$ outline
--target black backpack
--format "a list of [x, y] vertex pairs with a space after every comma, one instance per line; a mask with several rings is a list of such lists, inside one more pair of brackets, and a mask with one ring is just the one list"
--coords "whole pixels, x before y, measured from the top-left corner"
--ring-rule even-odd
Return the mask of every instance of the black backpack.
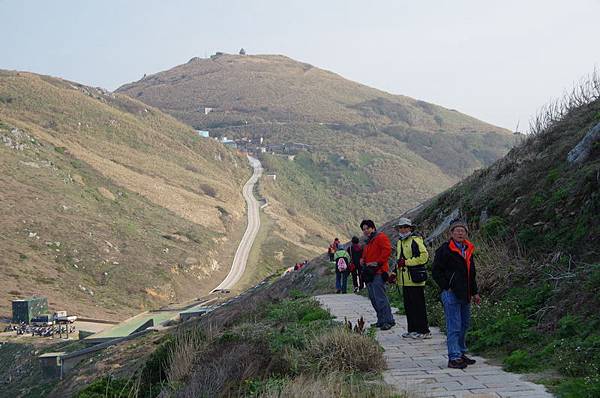
[[[408, 270], [408, 275], [412, 282], [417, 283], [425, 282], [428, 278], [427, 271], [425, 264], [420, 265], [407, 266]], [[421, 253], [418, 245], [415, 240], [415, 237], [413, 237], [411, 244], [412, 257], [419, 257]], [[401, 250], [400, 257], [406, 259], [403, 252], [403, 244], [400, 245]]]

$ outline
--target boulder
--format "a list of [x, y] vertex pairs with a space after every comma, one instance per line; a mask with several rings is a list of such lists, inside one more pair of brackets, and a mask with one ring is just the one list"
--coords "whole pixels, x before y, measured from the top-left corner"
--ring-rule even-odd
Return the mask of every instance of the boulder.
[[579, 165], [585, 162], [588, 158], [591, 152], [593, 146], [596, 142], [600, 141], [600, 123], [599, 123], [592, 127], [580, 142], [568, 153], [567, 157], [567, 161], [571, 164], [575, 165]]
[[425, 240], [426, 245], [431, 243], [445, 232], [453, 222], [460, 219], [460, 211], [457, 207], [447, 216], [444, 219], [435, 229]]

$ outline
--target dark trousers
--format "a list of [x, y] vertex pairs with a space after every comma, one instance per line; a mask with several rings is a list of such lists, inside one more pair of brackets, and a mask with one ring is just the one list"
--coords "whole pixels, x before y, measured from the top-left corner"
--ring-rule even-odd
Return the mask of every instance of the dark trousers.
[[352, 279], [353, 287], [363, 289], [365, 286], [364, 282], [361, 276], [359, 271], [355, 267], [355, 270], [351, 273], [352, 275]]
[[386, 295], [386, 290], [385, 283], [382, 278], [381, 274], [376, 274], [374, 277], [372, 282], [367, 283], [368, 295], [377, 315], [377, 322], [381, 324], [387, 323], [391, 324], [395, 324], [388, 299]]
[[336, 269], [336, 290], [346, 294], [347, 290], [347, 285], [348, 271], [341, 272], [337, 270], [337, 266]]
[[403, 286], [403, 299], [408, 326], [408, 332], [425, 333], [429, 333], [427, 315], [424, 292], [424, 286]]

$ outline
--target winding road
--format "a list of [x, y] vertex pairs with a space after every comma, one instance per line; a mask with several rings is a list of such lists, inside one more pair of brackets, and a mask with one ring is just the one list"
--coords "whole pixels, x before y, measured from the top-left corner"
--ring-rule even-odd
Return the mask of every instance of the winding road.
[[254, 170], [253, 174], [243, 187], [243, 195], [247, 203], [248, 215], [248, 225], [236, 252], [231, 269], [226, 277], [212, 292], [227, 289], [231, 289], [241, 278], [245, 270], [249, 254], [260, 227], [259, 204], [253, 194], [254, 185], [262, 174], [263, 170], [261, 163], [258, 159], [248, 156], [248, 159]]

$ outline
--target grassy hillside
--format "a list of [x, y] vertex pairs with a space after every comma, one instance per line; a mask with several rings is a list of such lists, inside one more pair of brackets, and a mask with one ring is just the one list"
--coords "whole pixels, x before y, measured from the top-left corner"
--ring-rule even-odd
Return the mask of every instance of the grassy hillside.
[[[479, 171], [429, 202], [415, 219], [422, 229], [429, 233], [457, 208], [471, 226], [471, 235], [477, 246], [478, 283], [485, 299], [481, 307], [474, 308], [473, 327], [469, 343], [471, 348], [500, 358], [507, 369], [523, 372], [540, 372], [543, 382], [552, 386], [561, 397], [595, 397], [600, 395], [600, 342], [598, 309], [600, 304], [600, 146], [597, 132], [595, 140], [589, 139], [589, 156], [579, 164], [568, 160], [569, 154], [586, 135], [600, 124], [600, 80], [594, 76], [589, 82], [577, 88], [566, 98], [546, 108], [535, 121], [533, 134], [489, 168]], [[440, 309], [432, 286], [430, 301], [431, 317], [434, 322], [442, 322]]]
[[0, 312], [9, 315], [9, 299], [35, 294], [48, 296], [52, 308], [84, 314], [119, 318], [157, 305], [196, 297], [210, 289], [225, 273], [245, 224], [244, 204], [240, 187], [250, 174], [247, 160], [213, 141], [198, 139], [192, 129], [155, 109], [123, 95], [114, 94], [62, 80], [28, 73], [0, 71], [0, 236], [0, 271], [3, 276], [0, 286]]
[[450, 186], [476, 169], [488, 165], [506, 153], [514, 141], [514, 137], [508, 132], [453, 110], [403, 96], [394, 95], [347, 80], [336, 74], [278, 55], [237, 56], [224, 54], [205, 59], [195, 58], [183, 65], [145, 77], [139, 81], [122, 86], [118, 91], [157, 107], [194, 127], [210, 130], [211, 134], [230, 137], [265, 137], [265, 144], [299, 142], [311, 145], [310, 153], [304, 153], [291, 162], [275, 156], [263, 157], [268, 172], [277, 174], [276, 183], [261, 186], [261, 193], [271, 201], [280, 202], [283, 211], [274, 215], [282, 229], [298, 223], [297, 213], [308, 224], [318, 223], [330, 230], [348, 234], [364, 214], [378, 219], [390, 218]]

